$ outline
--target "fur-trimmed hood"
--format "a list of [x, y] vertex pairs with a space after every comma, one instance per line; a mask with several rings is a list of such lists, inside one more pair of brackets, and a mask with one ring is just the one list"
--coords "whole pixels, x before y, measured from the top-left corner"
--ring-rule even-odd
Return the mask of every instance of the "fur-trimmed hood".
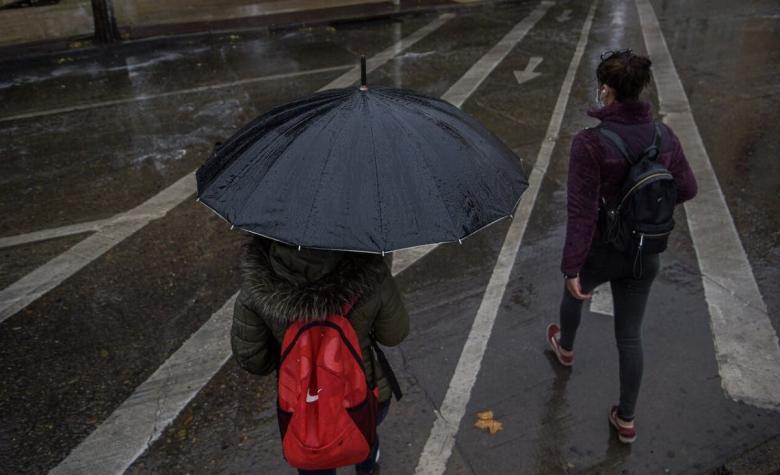
[[242, 287], [258, 312], [286, 324], [296, 320], [316, 320], [341, 311], [345, 304], [355, 302], [359, 297], [372, 293], [382, 277], [383, 261], [377, 256], [306, 249], [298, 249], [275, 242], [269, 242], [261, 238], [255, 238], [246, 245], [246, 253], [241, 266]]

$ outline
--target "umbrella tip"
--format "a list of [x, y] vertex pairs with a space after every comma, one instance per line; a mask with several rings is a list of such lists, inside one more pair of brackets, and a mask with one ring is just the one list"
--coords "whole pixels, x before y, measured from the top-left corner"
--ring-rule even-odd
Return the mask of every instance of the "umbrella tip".
[[361, 84], [360, 89], [361, 91], [365, 91], [368, 89], [367, 84], [366, 59], [365, 56], [361, 56]]

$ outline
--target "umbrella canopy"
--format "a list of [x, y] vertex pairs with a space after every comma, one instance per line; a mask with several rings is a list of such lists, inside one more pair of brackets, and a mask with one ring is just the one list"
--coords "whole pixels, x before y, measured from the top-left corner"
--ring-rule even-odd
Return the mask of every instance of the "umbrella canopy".
[[519, 160], [498, 138], [470, 116], [449, 103], [408, 90], [364, 87], [328, 90], [276, 108], [252, 121], [224, 144], [217, 146], [208, 161], [197, 171], [198, 200], [238, 228], [292, 245], [310, 248], [381, 253], [427, 244], [459, 241], [483, 227], [511, 215], [528, 183], [518, 166]]

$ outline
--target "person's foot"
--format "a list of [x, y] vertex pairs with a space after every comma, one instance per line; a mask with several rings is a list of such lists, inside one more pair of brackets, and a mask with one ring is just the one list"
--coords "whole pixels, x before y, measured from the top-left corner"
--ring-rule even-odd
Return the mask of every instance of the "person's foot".
[[561, 347], [559, 342], [560, 336], [560, 327], [556, 324], [552, 323], [547, 326], [547, 340], [552, 350], [555, 354], [560, 364], [567, 367], [572, 367], [574, 360], [574, 355], [573, 351], [568, 351]]
[[625, 421], [617, 415], [618, 406], [613, 406], [609, 412], [609, 421], [611, 425], [617, 432], [618, 437], [620, 441], [625, 444], [631, 444], [636, 440], [637, 434], [633, 421]]

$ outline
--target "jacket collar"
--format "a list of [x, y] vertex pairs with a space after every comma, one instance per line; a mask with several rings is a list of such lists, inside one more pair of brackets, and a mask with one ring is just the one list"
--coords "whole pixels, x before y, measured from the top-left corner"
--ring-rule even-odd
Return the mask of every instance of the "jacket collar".
[[647, 123], [653, 122], [652, 105], [648, 102], [644, 101], [634, 100], [635, 101], [615, 102], [605, 107], [592, 109], [588, 111], [588, 115], [604, 122], [611, 122], [629, 125]]

